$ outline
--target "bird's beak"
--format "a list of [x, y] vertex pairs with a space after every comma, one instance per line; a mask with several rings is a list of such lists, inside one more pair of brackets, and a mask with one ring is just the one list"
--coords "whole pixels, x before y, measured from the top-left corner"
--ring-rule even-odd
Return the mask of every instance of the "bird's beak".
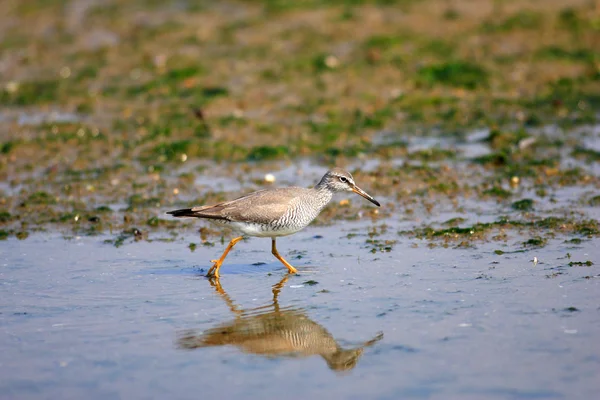
[[361, 189], [357, 186], [353, 186], [351, 190], [361, 196], [368, 200], [377, 206], [380, 207], [380, 203], [367, 193]]

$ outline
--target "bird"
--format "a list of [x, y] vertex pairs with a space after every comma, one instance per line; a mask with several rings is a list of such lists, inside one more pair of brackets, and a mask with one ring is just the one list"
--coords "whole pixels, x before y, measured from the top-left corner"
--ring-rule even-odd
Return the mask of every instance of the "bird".
[[178, 334], [177, 348], [189, 350], [229, 345], [238, 347], [243, 352], [272, 358], [281, 357], [299, 358], [320, 355], [332, 370], [340, 372], [349, 370], [355, 367], [365, 348], [373, 345], [383, 338], [383, 332], [378, 333], [374, 338], [354, 348], [342, 348], [328, 330], [311, 319], [303, 308], [279, 307], [278, 296], [289, 276], [289, 273], [277, 284], [272, 287], [273, 299], [272, 304], [248, 310], [240, 309], [223, 289], [219, 281], [215, 279], [209, 281], [216, 291], [224, 300], [235, 315], [235, 320], [199, 332], [194, 330], [184, 330]]
[[291, 235], [303, 229], [314, 220], [331, 200], [335, 193], [344, 192], [353, 192], [363, 197], [380, 208], [380, 203], [366, 192], [357, 186], [351, 174], [342, 168], [333, 168], [325, 173], [321, 180], [313, 188], [295, 187], [272, 188], [256, 191], [233, 200], [211, 205], [207, 205], [175, 210], [166, 212], [174, 217], [190, 217], [204, 219], [220, 226], [225, 226], [240, 234], [231, 240], [219, 259], [211, 260], [213, 264], [207, 273], [207, 277], [219, 278], [219, 271], [227, 255], [236, 244], [246, 236], [271, 238], [272, 242], [271, 249], [272, 254], [288, 269], [288, 273], [296, 274], [298, 270], [282, 257], [277, 250], [275, 238]]

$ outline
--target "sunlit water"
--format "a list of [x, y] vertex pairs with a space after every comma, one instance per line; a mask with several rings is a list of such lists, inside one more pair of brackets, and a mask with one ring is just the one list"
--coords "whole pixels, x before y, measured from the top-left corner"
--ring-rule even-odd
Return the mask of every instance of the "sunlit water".
[[[22, 242], [12, 238], [0, 243], [0, 398], [253, 398], [304, 398], [308, 396], [352, 399], [443, 398], [541, 398], [592, 399], [600, 389], [600, 271], [597, 248], [592, 240], [575, 247], [558, 238], [542, 249], [502, 255], [493, 254], [497, 244], [479, 244], [472, 249], [428, 248], [425, 242], [399, 237], [391, 252], [372, 254], [365, 244], [365, 234], [347, 238], [348, 232], [365, 233], [370, 222], [340, 222], [330, 227], [314, 227], [279, 241], [279, 251], [300, 269], [300, 275], [284, 280], [285, 268], [271, 256], [268, 239], [253, 239], [238, 244], [221, 269], [220, 289], [200, 275], [225, 246], [202, 247], [191, 253], [186, 244], [199, 239], [192, 235], [171, 243], [157, 241], [130, 243], [118, 248], [103, 243], [103, 237], [86, 237], [70, 240], [51, 234], [36, 234]], [[189, 340], [229, 326], [237, 335], [249, 326], [244, 315], [273, 315], [277, 308], [297, 314], [320, 333], [313, 337], [344, 349], [365, 348], [340, 373], [313, 343], [303, 354], [275, 350], [275, 339], [249, 344], [247, 337], [207, 347], [189, 345]], [[569, 261], [593, 260], [593, 266], [568, 266]], [[282, 281], [275, 299], [272, 288]]]

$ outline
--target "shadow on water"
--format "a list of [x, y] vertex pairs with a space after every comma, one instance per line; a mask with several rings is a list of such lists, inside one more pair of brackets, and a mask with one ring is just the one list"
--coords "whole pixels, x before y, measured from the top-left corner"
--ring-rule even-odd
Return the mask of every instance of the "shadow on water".
[[280, 307], [277, 297], [290, 276], [286, 275], [281, 281], [272, 287], [273, 299], [271, 304], [246, 310], [240, 308], [223, 289], [218, 279], [208, 280], [237, 318], [232, 321], [201, 332], [191, 330], [183, 331], [178, 335], [177, 347], [189, 350], [208, 347], [231, 345], [236, 346], [244, 352], [273, 358], [282, 357], [292, 358], [319, 355], [326, 361], [329, 368], [335, 371], [344, 371], [354, 369], [365, 348], [373, 345], [383, 338], [383, 333], [378, 333], [375, 337], [356, 348], [343, 349], [325, 328], [308, 317], [305, 310], [300, 308]]

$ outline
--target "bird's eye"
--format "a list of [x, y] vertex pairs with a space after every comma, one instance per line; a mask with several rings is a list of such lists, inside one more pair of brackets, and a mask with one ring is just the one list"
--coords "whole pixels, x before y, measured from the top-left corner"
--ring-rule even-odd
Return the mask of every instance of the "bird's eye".
[[348, 179], [345, 177], [341, 176], [340, 178], [339, 176], [340, 181], [344, 183], [348, 183]]

